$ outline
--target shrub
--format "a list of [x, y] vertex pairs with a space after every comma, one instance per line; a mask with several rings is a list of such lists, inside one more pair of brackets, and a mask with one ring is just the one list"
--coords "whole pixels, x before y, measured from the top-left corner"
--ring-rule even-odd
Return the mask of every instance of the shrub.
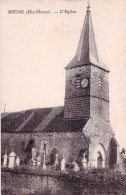
[[87, 187], [93, 186], [97, 186], [101, 187], [102, 186], [110, 188], [123, 189], [125, 189], [126, 191], [126, 175], [122, 175], [118, 172], [114, 172], [108, 169], [98, 169], [94, 168], [96, 169], [84, 170], [85, 171], [72, 172], [72, 171], [68, 173], [60, 173], [61, 177], [64, 181], [68, 181], [75, 182], [75, 181], [80, 185]]

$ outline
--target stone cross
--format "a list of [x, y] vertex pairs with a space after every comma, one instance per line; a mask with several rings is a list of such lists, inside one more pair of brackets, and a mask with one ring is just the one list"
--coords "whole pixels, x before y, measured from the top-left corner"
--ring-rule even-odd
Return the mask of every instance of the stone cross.
[[46, 170], [46, 166], [45, 157], [45, 152], [44, 150], [44, 154], [43, 167], [42, 166], [43, 170]]

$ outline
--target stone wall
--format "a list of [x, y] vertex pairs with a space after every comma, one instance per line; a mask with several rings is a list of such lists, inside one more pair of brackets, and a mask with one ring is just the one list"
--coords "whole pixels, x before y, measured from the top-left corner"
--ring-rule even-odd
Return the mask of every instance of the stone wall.
[[101, 116], [107, 121], [109, 121], [109, 86], [108, 77], [108, 73], [101, 69], [96, 68], [98, 67], [91, 66], [91, 71], [90, 88], [90, 97], [91, 95], [90, 104], [90, 116], [94, 118], [95, 117]]
[[104, 116], [100, 116], [96, 118], [95, 117], [90, 119], [89, 119], [87, 123], [83, 129], [84, 133], [86, 133], [89, 137], [91, 141], [89, 147], [89, 161], [92, 163], [94, 157], [94, 153], [96, 149], [99, 145], [99, 144], [102, 145], [104, 150], [105, 150], [106, 158], [106, 166], [109, 167], [110, 163], [110, 159], [111, 141], [112, 137], [115, 141], [116, 146], [117, 144], [117, 164], [119, 161], [118, 156], [119, 152], [118, 150], [119, 146], [114, 137], [114, 134], [109, 121], [108, 123], [103, 117]]
[[26, 147], [31, 139], [35, 140], [35, 146], [38, 151], [40, 151], [40, 147], [42, 142], [46, 142], [47, 143], [46, 148], [46, 162], [48, 163], [50, 160], [51, 154], [54, 148], [56, 148], [59, 156], [59, 161], [61, 161], [64, 153], [65, 158], [67, 162], [72, 162], [74, 158], [76, 159], [81, 149], [88, 148], [88, 142], [86, 138], [84, 137], [82, 133], [31, 133], [2, 133], [1, 138], [2, 136], [2, 141], [1, 146], [2, 150], [2, 155], [4, 155], [6, 149], [7, 150], [8, 155], [13, 149], [16, 154], [17, 155], [21, 155], [21, 142], [24, 142]]
[[[66, 80], [65, 101], [65, 107], [64, 114], [65, 118], [83, 118], [96, 117], [99, 115], [104, 115], [102, 116], [106, 119], [105, 120], [109, 121], [109, 87], [108, 76], [108, 72], [105, 71], [92, 65], [87, 65], [89, 66], [83, 66], [74, 68], [67, 70], [66, 75]], [[80, 84], [82, 79], [85, 79], [83, 78], [87, 78], [89, 82], [88, 86], [86, 88], [82, 88]]]
[[[66, 75], [66, 82], [65, 99], [65, 104], [64, 109], [65, 107], [64, 114], [65, 118], [74, 118], [76, 119], [88, 118], [90, 114], [90, 83], [89, 79], [90, 75], [90, 66], [80, 66], [82, 67], [78, 67], [67, 70]], [[87, 87], [86, 88], [82, 88], [81, 86], [81, 82], [84, 78], [88, 79], [89, 83]]]

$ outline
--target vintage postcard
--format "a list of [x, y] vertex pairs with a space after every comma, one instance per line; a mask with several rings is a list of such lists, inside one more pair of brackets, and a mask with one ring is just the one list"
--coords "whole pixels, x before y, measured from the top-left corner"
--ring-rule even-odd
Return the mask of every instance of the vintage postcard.
[[1, 195], [8, 195], [81, 195], [92, 194], [90, 195], [126, 194], [126, 129], [125, 125], [126, 115], [126, 0], [21, 0], [1, 0], [1, 7], [1, 84], [2, 98], [1, 107]]

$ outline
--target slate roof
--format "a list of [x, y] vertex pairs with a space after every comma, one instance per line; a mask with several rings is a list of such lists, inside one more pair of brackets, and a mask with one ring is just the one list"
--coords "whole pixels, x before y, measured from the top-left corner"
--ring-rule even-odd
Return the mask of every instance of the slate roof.
[[2, 132], [15, 133], [21, 133], [40, 132], [75, 132], [79, 131], [81, 132], [87, 121], [88, 120], [72, 120], [64, 119], [64, 107], [62, 106], [60, 107], [45, 108], [37, 109], [25, 110], [25, 111], [10, 113], [7, 114], [3, 113], [1, 117], [1, 130]]
[[93, 27], [91, 15], [90, 7], [88, 6], [82, 30], [78, 46], [76, 54], [72, 60], [66, 67], [66, 69], [69, 69], [85, 65], [90, 64], [97, 66], [99, 68], [101, 68], [109, 72], [108, 68], [106, 66], [102, 61], [98, 53], [98, 51], [96, 45], [95, 37]]

